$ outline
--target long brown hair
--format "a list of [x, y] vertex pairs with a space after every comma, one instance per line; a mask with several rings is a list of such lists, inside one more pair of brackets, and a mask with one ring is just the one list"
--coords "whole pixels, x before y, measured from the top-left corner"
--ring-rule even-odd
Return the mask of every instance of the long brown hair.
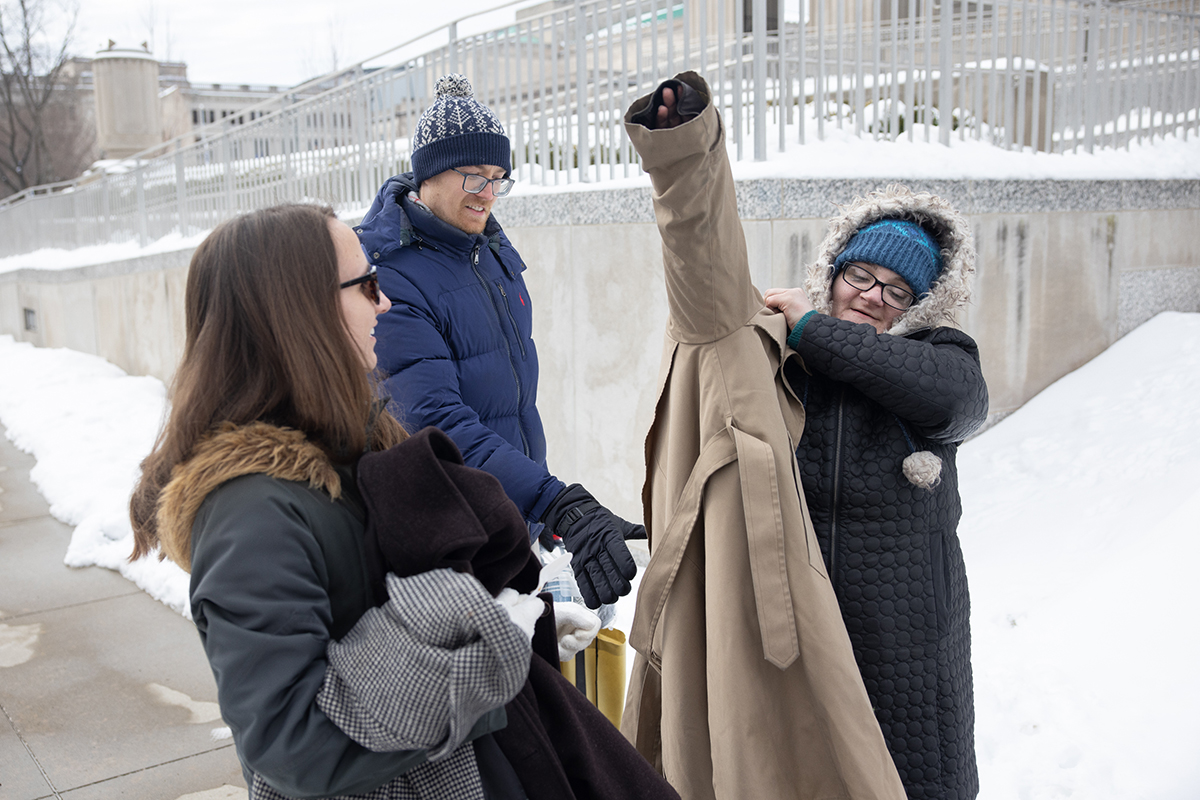
[[259, 210], [221, 223], [198, 247], [189, 266], [185, 295], [186, 336], [184, 353], [172, 384], [170, 413], [150, 455], [142, 462], [142, 474], [129, 504], [136, 542], [131, 561], [151, 552], [158, 543], [156, 512], [158, 497], [176, 465], [189, 460], [197, 443], [224, 421], [240, 425], [259, 420], [301, 431], [336, 463], [350, 462], [367, 449], [383, 449], [406, 437], [402, 428], [386, 411], [373, 416], [374, 386], [346, 332], [338, 300], [339, 276], [336, 252], [329, 225], [336, 217], [329, 207], [289, 204]]

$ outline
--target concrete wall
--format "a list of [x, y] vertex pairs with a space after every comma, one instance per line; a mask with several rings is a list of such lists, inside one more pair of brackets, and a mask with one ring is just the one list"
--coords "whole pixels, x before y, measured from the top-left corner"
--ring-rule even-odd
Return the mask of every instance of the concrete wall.
[[[960, 322], [980, 343], [993, 413], [1006, 414], [1161, 310], [1200, 311], [1200, 181], [909, 181], [911, 188], [936, 192], [966, 212], [974, 228], [979, 256], [974, 302]], [[552, 471], [569, 481], [580, 481], [621, 513], [639, 517], [643, 438], [651, 420], [666, 314], [660, 246], [648, 189], [623, 189], [507, 198], [498, 205], [498, 215], [529, 266], [526, 277], [534, 303], [535, 336], [541, 365], [539, 404], [546, 427]], [[0, 275], [0, 332], [43, 346], [62, 346], [102, 355], [131, 373], [170, 379], [183, 341], [182, 299], [188, 251], [57, 272], [26, 270]], [[832, 203], [878, 187], [869, 181], [756, 180], [739, 183], [739, 209], [744, 222], [754, 281], [761, 288], [798, 285], [822, 238]], [[39, 330], [24, 331], [24, 308], [35, 311]]]
[[[979, 258], [974, 300], [960, 322], [979, 342], [994, 415], [1011, 412], [1054, 381], [1090, 360], [1127, 332], [1162, 310], [1200, 311], [1200, 181], [908, 181], [909, 187], [941, 194], [967, 214], [975, 231]], [[581, 192], [506, 200], [499, 214], [530, 267], [526, 275], [535, 304], [535, 329], [542, 366], [539, 405], [547, 428], [552, 468], [564, 478], [585, 483], [602, 499], [636, 516], [643, 476], [642, 441], [651, 420], [666, 314], [660, 248], [647, 190]], [[798, 286], [823, 237], [832, 199], [843, 201], [879, 186], [867, 181], [756, 180], [739, 183], [739, 204], [756, 286]]]
[[[132, 375], [151, 375], [169, 382], [184, 344], [184, 294], [190, 249], [112, 263], [58, 271], [26, 269], [0, 274], [0, 332], [42, 347], [64, 347], [102, 356]], [[25, 330], [26, 309], [33, 312], [35, 330]]]

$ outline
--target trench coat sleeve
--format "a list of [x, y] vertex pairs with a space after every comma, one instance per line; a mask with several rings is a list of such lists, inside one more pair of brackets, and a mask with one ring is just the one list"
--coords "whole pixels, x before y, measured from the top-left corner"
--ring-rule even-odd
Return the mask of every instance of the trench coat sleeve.
[[[191, 610], [217, 683], [222, 716], [234, 731], [242, 763], [276, 789], [292, 797], [307, 798], [368, 792], [426, 761], [426, 750], [374, 753], [354, 741], [319, 708], [316, 700], [328, 670], [326, 655], [332, 620], [322, 549], [310, 530], [306, 512], [281, 492], [263, 492], [263, 482], [250, 479], [233, 480], [211, 495], [196, 520], [206, 553], [192, 562]], [[468, 739], [502, 727], [506, 719], [501, 708], [478, 722]]]
[[683, 344], [697, 344], [719, 340], [743, 326], [762, 306], [761, 297], [750, 281], [746, 243], [738, 215], [733, 177], [726, 154], [722, 122], [711, 100], [707, 84], [694, 72], [684, 72], [676, 77], [699, 91], [708, 102], [701, 114], [674, 129], [651, 130], [630, 120], [649, 100], [636, 102], [625, 115], [626, 129], [650, 176], [654, 192], [654, 206], [662, 241], [669, 309], [668, 336]]
[[412, 431], [429, 426], [437, 427], [448, 435], [459, 449], [467, 465], [495, 475], [527, 522], [539, 522], [550, 504], [565, 487], [564, 483], [549, 472], [545, 465], [534, 461], [485, 424], [477, 412], [464, 401], [454, 361], [429, 300], [414, 283], [392, 268], [380, 269], [381, 286], [394, 306], [377, 320], [378, 340], [387, 344], [376, 348], [379, 359], [378, 367], [387, 375], [383, 385], [397, 405], [396, 416]]
[[[672, 129], [650, 130], [633, 121], [651, 99], [642, 98], [626, 114], [626, 129], [651, 177], [663, 251], [670, 315], [654, 421], [646, 440], [647, 476], [643, 497], [652, 555], [642, 580], [629, 641], [637, 653], [621, 730], [685, 797], [706, 800], [747, 797], [841, 798], [903, 800], [903, 788], [867, 696], [800, 489], [793, 445], [803, 431], [804, 409], [786, 385], [781, 371], [800, 358], [786, 347], [785, 321], [764, 309], [752, 283], [719, 114], [711, 102], [694, 118]], [[695, 72], [674, 76], [709, 99], [707, 85]]]
[[979, 428], [986, 418], [988, 409], [988, 394], [975, 342], [963, 332], [948, 328], [940, 328], [906, 337], [877, 333], [871, 325], [856, 323], [817, 314], [789, 342], [810, 370], [849, 385], [914, 427], [921, 435], [935, 442], [958, 442]]

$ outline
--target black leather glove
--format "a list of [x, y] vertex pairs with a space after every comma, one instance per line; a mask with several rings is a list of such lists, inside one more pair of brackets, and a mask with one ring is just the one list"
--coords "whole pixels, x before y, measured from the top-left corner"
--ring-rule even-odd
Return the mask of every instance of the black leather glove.
[[543, 517], [546, 527], [562, 539], [567, 550], [573, 554], [572, 565], [576, 580], [586, 605], [597, 609], [601, 604], [612, 603], [629, 592], [637, 567], [624, 540], [647, 537], [645, 528], [622, 519], [601, 505], [580, 484], [572, 484], [562, 491], [551, 504]]

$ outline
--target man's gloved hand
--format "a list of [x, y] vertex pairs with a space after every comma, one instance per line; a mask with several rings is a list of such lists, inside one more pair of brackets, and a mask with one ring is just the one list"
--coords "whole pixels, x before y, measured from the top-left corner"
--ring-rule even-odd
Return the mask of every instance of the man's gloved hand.
[[646, 538], [645, 527], [625, 521], [601, 505], [580, 484], [572, 484], [562, 491], [551, 504], [543, 518], [546, 527], [562, 538], [567, 550], [573, 554], [572, 565], [578, 586], [585, 603], [590, 608], [596, 608], [605, 603], [612, 603], [631, 590], [630, 582], [636, 575], [636, 565], [625, 543], [626, 539]]

